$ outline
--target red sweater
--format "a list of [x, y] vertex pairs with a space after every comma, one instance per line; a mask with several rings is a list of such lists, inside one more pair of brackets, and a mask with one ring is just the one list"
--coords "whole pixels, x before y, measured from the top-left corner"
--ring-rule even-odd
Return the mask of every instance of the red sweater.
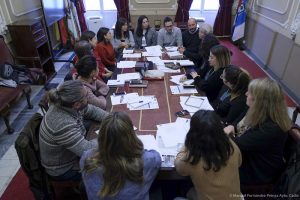
[[104, 42], [100, 42], [99, 44], [98, 42], [95, 48], [95, 51], [96, 57], [100, 57], [102, 62], [105, 66], [114, 66], [115, 64], [115, 53], [113, 47], [110, 43], [108, 44], [104, 44]]

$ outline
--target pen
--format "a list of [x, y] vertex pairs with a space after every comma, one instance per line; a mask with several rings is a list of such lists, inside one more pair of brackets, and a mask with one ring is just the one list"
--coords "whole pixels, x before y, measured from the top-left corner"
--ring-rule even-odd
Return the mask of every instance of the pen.
[[122, 103], [124, 99], [124, 95], [122, 95], [120, 99], [120, 103]]

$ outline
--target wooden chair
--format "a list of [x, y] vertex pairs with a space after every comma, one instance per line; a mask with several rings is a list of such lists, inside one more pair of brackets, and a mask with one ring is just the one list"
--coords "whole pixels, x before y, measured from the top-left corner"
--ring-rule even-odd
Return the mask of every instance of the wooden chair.
[[[30, 85], [17, 85], [17, 87], [16, 88], [12, 88], [1, 86], [0, 87], [0, 116], [3, 118], [7, 128], [8, 133], [10, 134], [14, 132], [14, 130], [10, 125], [9, 121], [10, 109], [11, 105], [23, 94], [25, 94], [29, 110], [30, 109], [34, 108], [33, 107], [30, 102], [30, 94], [31, 90]], [[0, 35], [0, 50], [1, 48], [0, 55], [0, 63], [4, 63], [6, 62], [10, 63], [14, 63], [14, 61], [10, 51], [5, 42], [3, 36]]]

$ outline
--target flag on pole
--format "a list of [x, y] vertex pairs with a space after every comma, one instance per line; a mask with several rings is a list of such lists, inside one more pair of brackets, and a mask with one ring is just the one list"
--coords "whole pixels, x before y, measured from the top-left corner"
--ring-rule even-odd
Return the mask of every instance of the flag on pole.
[[246, 5], [248, 0], [239, 0], [238, 6], [237, 8], [237, 12], [236, 14], [234, 23], [233, 28], [232, 41], [237, 41], [239, 39], [244, 37], [245, 26], [246, 18]]

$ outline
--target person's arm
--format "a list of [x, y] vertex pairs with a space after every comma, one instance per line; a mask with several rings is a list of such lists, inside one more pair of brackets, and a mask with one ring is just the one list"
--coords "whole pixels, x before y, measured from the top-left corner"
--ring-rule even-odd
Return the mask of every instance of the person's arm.
[[95, 80], [96, 88], [95, 95], [97, 96], [101, 95], [106, 96], [108, 94], [109, 90], [109, 88], [106, 83], [105, 83], [101, 80]]
[[159, 170], [160, 170], [161, 164], [161, 157], [159, 153], [157, 151], [153, 150], [144, 150], [143, 158], [144, 162], [144, 183], [149, 189], [152, 183], [155, 179]]
[[84, 138], [84, 134], [82, 134], [82, 128], [77, 124], [68, 124], [70, 125], [66, 126], [61, 130], [59, 131], [63, 134], [56, 134], [58, 135], [52, 137], [55, 141], [55, 142], [74, 153], [75, 154], [80, 157], [84, 151], [97, 147], [97, 141], [96, 139], [92, 140], [89, 141]]
[[181, 30], [178, 28], [176, 32], [176, 41], [177, 47], [179, 47], [183, 46], [182, 35]]
[[98, 107], [105, 110], [106, 108], [106, 104], [107, 104], [106, 100], [104, 96], [96, 96], [91, 89], [87, 89], [87, 97], [88, 103]]
[[137, 35], [135, 31], [134, 35], [135, 49], [140, 49], [141, 45], [141, 38], [138, 36]]
[[157, 45], [161, 45], [159, 46], [164, 47], [163, 44], [163, 37], [164, 39], [163, 33], [164, 35], [163, 29], [160, 29], [158, 33], [157, 41]]
[[206, 81], [205, 79], [198, 76], [193, 77], [194, 79], [194, 83], [198, 89], [202, 91], [207, 93], [209, 91], [215, 91], [221, 88], [220, 85], [224, 84], [220, 78], [220, 76], [222, 71], [217, 70], [219, 71], [214, 72]]
[[151, 28], [151, 34], [152, 32], [151, 37], [151, 44], [150, 42], [149, 46], [153, 46], [157, 45], [157, 35], [158, 35], [156, 30], [153, 28]]
[[109, 113], [102, 109], [93, 105], [89, 104], [88, 105], [83, 111], [83, 115], [85, 119], [89, 119], [94, 120], [100, 122], [106, 117]]
[[185, 150], [181, 150], [177, 155], [174, 163], [176, 170], [180, 175], [185, 176], [189, 176], [190, 174], [189, 170], [190, 166], [190, 164], [189, 163], [185, 161], [187, 152]]
[[133, 31], [129, 31], [129, 43], [130, 47], [134, 47], [133, 48], [135, 47], [135, 43], [134, 38], [132, 32]]
[[248, 108], [246, 104], [246, 97], [244, 98], [243, 96], [236, 97], [238, 98], [231, 101], [231, 105], [226, 116], [221, 120], [224, 122], [230, 124], [234, 122], [234, 121], [240, 117], [241, 113], [245, 113]]

